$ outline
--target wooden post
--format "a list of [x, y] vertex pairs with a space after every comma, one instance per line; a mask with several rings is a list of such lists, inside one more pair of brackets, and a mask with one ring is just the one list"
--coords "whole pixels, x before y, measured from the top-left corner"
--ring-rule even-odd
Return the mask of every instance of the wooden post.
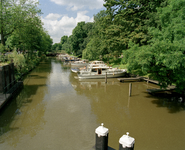
[[119, 150], [134, 150], [135, 139], [129, 136], [129, 132], [125, 133], [128, 135], [123, 135], [119, 140]]
[[105, 79], [105, 83], [107, 83], [107, 73], [106, 71]]
[[132, 90], [132, 83], [129, 83], [129, 96], [131, 96]]
[[98, 129], [97, 127], [95, 131], [96, 135], [96, 139], [95, 150], [107, 150], [108, 148], [108, 133], [109, 131], [107, 127], [106, 129], [103, 125], [103, 122], [100, 127], [99, 125]]
[[149, 80], [149, 76], [147, 82], [148, 85]]

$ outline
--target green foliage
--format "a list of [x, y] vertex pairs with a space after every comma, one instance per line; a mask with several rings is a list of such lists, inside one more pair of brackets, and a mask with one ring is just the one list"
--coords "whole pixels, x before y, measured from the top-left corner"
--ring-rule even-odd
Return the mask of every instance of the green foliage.
[[55, 52], [62, 49], [62, 47], [61, 43], [55, 43], [53, 44], [51, 50], [52, 48], [52, 52]]
[[35, 2], [35, 0], [22, 0], [18, 1], [6, 0], [2, 0], [0, 4], [0, 28], [1, 42], [2, 44], [7, 50], [12, 49], [15, 47], [20, 50], [22, 51], [24, 50], [28, 51], [29, 56], [24, 58], [26, 58], [26, 59], [33, 56], [33, 52], [36, 50], [44, 52], [51, 50], [52, 40], [46, 31], [43, 29], [41, 20], [40, 16], [41, 12], [39, 8], [38, 7], [38, 2]]
[[60, 40], [61, 45], [62, 45], [67, 42], [68, 38], [68, 36], [64, 36], [62, 37], [61, 38], [61, 42]]
[[92, 30], [89, 31], [88, 36], [88, 42], [85, 49], [84, 49], [82, 58], [84, 59], [95, 60], [102, 60], [106, 54], [108, 54], [107, 46], [104, 39], [105, 39], [104, 35], [105, 33], [105, 29], [107, 25], [109, 24], [104, 22], [105, 16], [108, 14], [104, 11], [100, 11], [99, 13], [94, 16], [95, 22], [93, 24]]
[[94, 23], [91, 23], [79, 22], [75, 28], [73, 30], [71, 40], [71, 45], [73, 54], [78, 56], [80, 57], [82, 56], [82, 52], [86, 47], [88, 39], [87, 41], [86, 38], [88, 37], [88, 33], [92, 28], [92, 24]]
[[37, 53], [35, 53], [33, 58], [32, 59], [28, 58], [27, 60], [23, 54], [18, 54], [15, 48], [12, 53], [13, 54], [9, 54], [8, 57], [8, 59], [9, 61], [14, 63], [15, 69], [15, 76], [16, 80], [19, 80], [23, 75], [28, 73], [31, 70], [37, 65], [38, 65], [41, 59], [45, 59], [45, 55], [42, 54], [41, 57], [37, 57]]
[[150, 26], [149, 30], [153, 38], [150, 40], [149, 45], [145, 46], [141, 46], [133, 44], [134, 43], [130, 44], [130, 48], [128, 51], [124, 51], [123, 54], [124, 57], [122, 61], [128, 64], [128, 70], [133, 73], [144, 74], [150, 73], [150, 76], [160, 82], [160, 86], [165, 88], [169, 85], [175, 83], [177, 87], [178, 92], [184, 92], [185, 83], [185, 79], [184, 75], [185, 71], [185, 48], [184, 44], [185, 40], [185, 16], [184, 18], [185, 12], [185, 1], [181, 0], [174, 1], [172, 0], [168, 0], [168, 4], [166, 7], [158, 8], [158, 12], [157, 14], [159, 18], [158, 21], [159, 26], [155, 28]]
[[87, 44], [86, 48], [83, 52], [83, 58], [82, 56], [83, 59], [96, 60], [101, 59], [99, 57], [101, 56], [101, 52], [100, 54], [97, 48], [98, 45], [100, 45], [100, 41], [97, 39], [93, 39], [95, 38], [91, 39], [89, 43]]
[[47, 32], [48, 31], [42, 30], [40, 32], [41, 36], [39, 37], [41, 38], [39, 44], [38, 42], [39, 46], [38, 50], [41, 52], [47, 53], [45, 52], [47, 51], [51, 51], [52, 47], [53, 41]]
[[3, 44], [0, 44], [0, 53], [4, 53], [5, 47], [4, 48]]
[[9, 55], [9, 60], [12, 61], [13, 59], [13, 62], [18, 71], [22, 71], [21, 70], [24, 66], [25, 68], [26, 62], [25, 58], [23, 54], [18, 54], [15, 48], [12, 53], [12, 54]]

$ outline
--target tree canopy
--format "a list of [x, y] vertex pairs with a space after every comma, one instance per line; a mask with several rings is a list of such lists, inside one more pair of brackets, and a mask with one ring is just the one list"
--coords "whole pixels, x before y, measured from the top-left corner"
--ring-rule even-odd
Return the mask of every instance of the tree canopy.
[[185, 83], [185, 79], [184, 75], [185, 71], [185, 64], [184, 62], [185, 58], [184, 53], [185, 55], [185, 47], [183, 43], [185, 42], [185, 16], [184, 18], [185, 12], [185, 1], [179, 0], [174, 1], [172, 0], [168, 0], [167, 7], [160, 7], [157, 9], [158, 23], [158, 27], [148, 27], [152, 38], [148, 43], [148, 45], [142, 46], [137, 45], [133, 43], [130, 43], [130, 49], [123, 52], [124, 60], [123, 58], [124, 63], [127, 63], [129, 71], [134, 73], [145, 74], [149, 73], [152, 78], [154, 78], [160, 82], [161, 87], [166, 87], [172, 83], [176, 84], [178, 92], [184, 91]]
[[100, 11], [98, 14], [94, 15], [94, 22], [92, 23], [79, 22], [74, 29], [70, 38], [64, 37], [61, 38], [62, 40], [67, 39], [63, 44], [63, 48], [67, 50], [70, 53], [90, 60], [101, 59], [110, 63], [121, 61], [122, 64], [126, 64], [129, 72], [141, 75], [149, 75], [150, 77], [159, 81], [161, 87], [167, 87], [168, 85], [175, 84], [180, 92], [184, 91], [185, 84], [185, 79], [183, 76], [185, 68], [184, 60], [185, 48], [184, 44], [185, 30], [185, 1], [183, 0], [140, 0], [104, 0], [105, 2], [104, 6], [106, 10]]
[[38, 7], [38, 3], [33, 0], [1, 0], [0, 5], [0, 25], [1, 43], [4, 47], [12, 49], [15, 47], [20, 49], [29, 51], [29, 53], [31, 53], [35, 50], [41, 51], [45, 52], [46, 50], [50, 49], [52, 44], [52, 40], [48, 34], [42, 26], [41, 18], [40, 17], [41, 11]]

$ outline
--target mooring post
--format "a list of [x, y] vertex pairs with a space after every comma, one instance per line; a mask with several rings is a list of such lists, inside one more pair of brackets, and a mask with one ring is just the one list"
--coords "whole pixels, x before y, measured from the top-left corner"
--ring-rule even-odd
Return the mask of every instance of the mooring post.
[[108, 135], [109, 131], [107, 127], [106, 129], [103, 125], [105, 124], [102, 123], [100, 127], [99, 125], [98, 129], [97, 127], [95, 131], [96, 135], [96, 139], [95, 150], [107, 150], [108, 148]]
[[147, 83], [148, 85], [149, 79], [149, 75], [148, 78]]
[[129, 136], [129, 132], [125, 133], [128, 135], [123, 135], [119, 140], [119, 150], [134, 150], [135, 139], [134, 138]]
[[107, 73], [106, 71], [105, 78], [105, 83], [107, 83]]
[[129, 96], [131, 96], [132, 90], [132, 83], [129, 83]]

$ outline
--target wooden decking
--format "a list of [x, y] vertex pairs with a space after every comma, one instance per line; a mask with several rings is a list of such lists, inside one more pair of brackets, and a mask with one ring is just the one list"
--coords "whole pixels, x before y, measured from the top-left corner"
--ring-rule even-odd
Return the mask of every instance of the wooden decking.
[[152, 89], [147, 89], [146, 91], [150, 93], [151, 94], [155, 93], [159, 93], [167, 91], [172, 91], [176, 89], [176, 87], [174, 86], [169, 86], [165, 89], [156, 88]]
[[159, 81], [153, 80], [146, 78], [142, 78], [142, 80], [152, 83], [157, 84], [159, 84]]
[[10, 91], [5, 94], [1, 93], [0, 94], [0, 110], [6, 103], [7, 102], [14, 96], [18, 93], [23, 86], [23, 82], [17, 82]]
[[[121, 82], [123, 82], [130, 81], [128, 82], [133, 81], [147, 81], [147, 83], [159, 84], [159, 81], [154, 80], [142, 77], [135, 77], [131, 78], [119, 78], [117, 79]], [[174, 86], [169, 86], [165, 89], [156, 88], [148, 89], [147, 88], [147, 92], [151, 93], [150, 94], [154, 93], [158, 93], [167, 91], [171, 91], [175, 90], [176, 87]]]
[[130, 81], [141, 81], [143, 79], [140, 77], [136, 77], [132, 78], [119, 78], [117, 79], [121, 82]]
[[159, 82], [155, 80], [153, 80], [146, 78], [140, 76], [140, 77], [124, 78], [119, 78], [117, 79], [121, 82], [130, 81], [145, 81], [156, 84], [159, 84]]

